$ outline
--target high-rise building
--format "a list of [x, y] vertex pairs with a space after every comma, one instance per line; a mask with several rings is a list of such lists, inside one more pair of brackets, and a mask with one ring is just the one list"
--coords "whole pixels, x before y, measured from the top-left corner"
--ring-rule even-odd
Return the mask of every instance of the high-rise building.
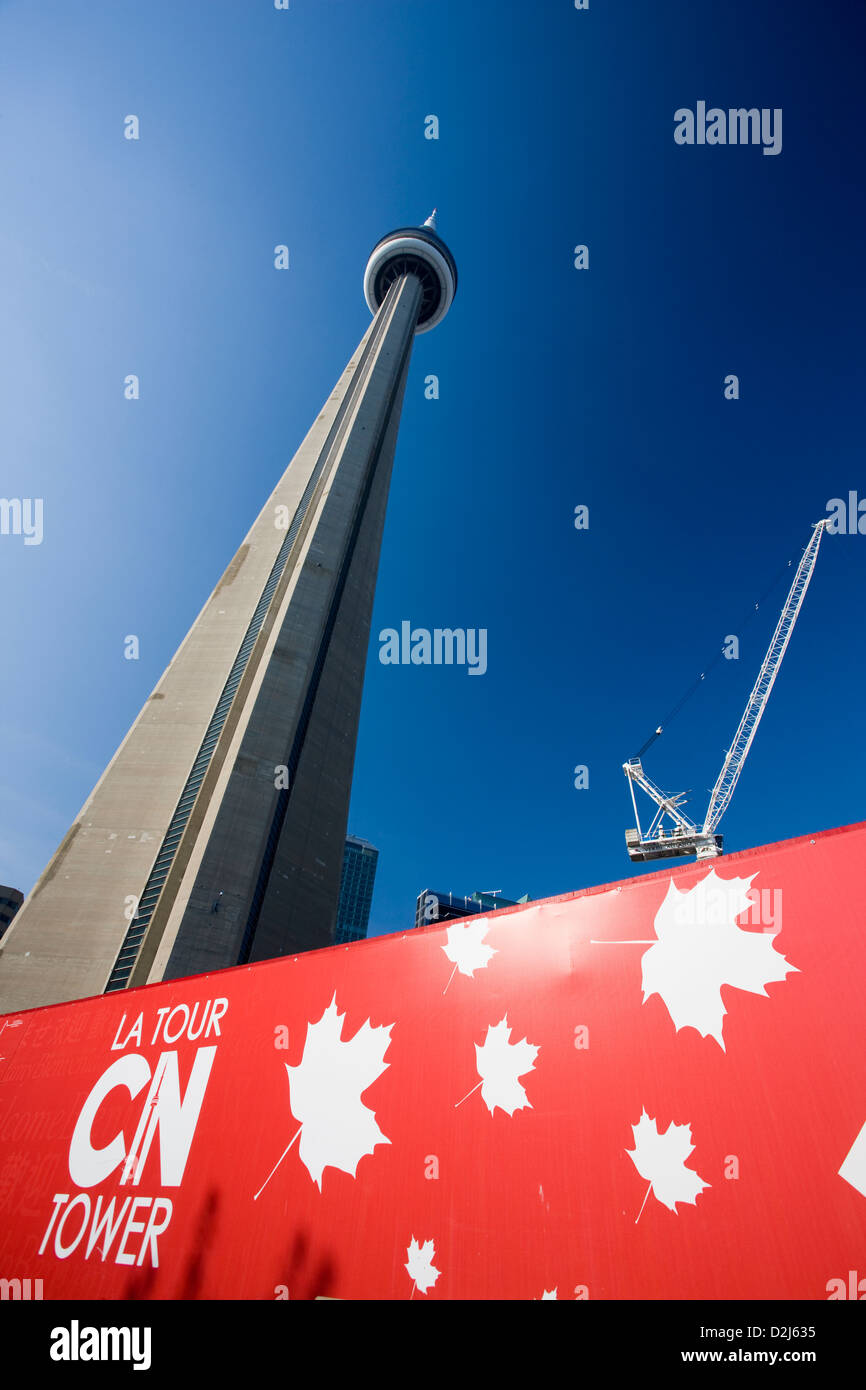
[[445, 317], [457, 288], [454, 257], [435, 231], [435, 214], [421, 227], [398, 228], [375, 245], [363, 286], [374, 319], [299, 449], [112, 760], [0, 945], [0, 1013], [327, 946], [334, 935], [359, 713], [379, 552], [400, 414], [414, 334], [428, 331]]
[[2, 938], [23, 901], [23, 894], [17, 889], [7, 886], [0, 885], [0, 938]]
[[369, 921], [379, 851], [367, 841], [355, 836], [348, 836], [345, 845], [335, 939], [335, 943], [347, 943], [366, 938]]
[[447, 894], [427, 889], [417, 897], [414, 927], [427, 925], [433, 922], [443, 922], [472, 915], [494, 911], [507, 906], [513, 906], [531, 901], [528, 894], [517, 900], [508, 899], [498, 893], [476, 892], [469, 896], [457, 896], [449, 892]]

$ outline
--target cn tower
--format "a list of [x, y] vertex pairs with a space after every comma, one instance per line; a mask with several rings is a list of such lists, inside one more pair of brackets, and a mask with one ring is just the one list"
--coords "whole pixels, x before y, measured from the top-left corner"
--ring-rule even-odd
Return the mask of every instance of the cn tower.
[[448, 312], [458, 286], [455, 259], [437, 232], [435, 213], [420, 227], [400, 227], [377, 242], [367, 264], [363, 289], [373, 320], [307, 435], [148, 700], [10, 927], [0, 947], [0, 1014], [313, 949], [333, 942], [370, 623], [389, 485], [413, 338], [435, 327]]

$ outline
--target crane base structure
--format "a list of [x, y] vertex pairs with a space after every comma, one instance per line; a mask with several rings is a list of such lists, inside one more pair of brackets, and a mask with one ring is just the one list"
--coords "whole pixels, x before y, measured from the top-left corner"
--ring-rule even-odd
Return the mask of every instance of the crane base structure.
[[626, 846], [632, 862], [647, 862], [659, 859], [696, 857], [696, 859], [713, 858], [723, 854], [723, 837], [719, 835], [708, 837], [698, 832], [693, 835], [672, 835], [663, 839], [650, 842], [642, 841], [639, 833], [635, 828], [625, 831]]
[[[638, 827], [626, 830], [625, 837], [628, 854], [633, 862], [646, 862], [659, 859], [693, 857], [700, 859], [716, 857], [722, 853], [723, 837], [719, 834], [708, 833], [696, 826], [681, 809], [687, 793], [667, 797], [647, 776], [638, 757], [624, 764], [624, 770], [629, 779]], [[642, 836], [634, 791], [635, 785], [640, 786], [659, 808], [646, 836]], [[670, 828], [665, 823], [665, 817], [670, 821]]]
[[634, 862], [647, 862], [659, 859], [696, 857], [696, 859], [715, 858], [723, 853], [723, 835], [704, 836], [699, 830], [692, 835], [672, 833], [662, 838], [651, 841], [642, 840], [638, 829], [630, 829], [625, 832], [626, 844], [630, 859]]

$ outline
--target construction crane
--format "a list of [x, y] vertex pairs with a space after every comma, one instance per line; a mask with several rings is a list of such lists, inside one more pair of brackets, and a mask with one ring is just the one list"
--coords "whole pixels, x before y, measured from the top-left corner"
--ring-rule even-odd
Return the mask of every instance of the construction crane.
[[[682, 809], [687, 793], [668, 796], [646, 776], [639, 757], [632, 758], [623, 765], [631, 793], [637, 828], [625, 831], [627, 850], [632, 861], [641, 862], [655, 859], [694, 856], [699, 859], [714, 857], [722, 853], [723, 837], [715, 832], [729, 803], [766, 705], [813, 572], [822, 535], [829, 517], [813, 525], [812, 536], [801, 560], [738, 728], [711, 794], [703, 824], [699, 828]], [[642, 789], [657, 807], [646, 834], [642, 833], [634, 786]]]

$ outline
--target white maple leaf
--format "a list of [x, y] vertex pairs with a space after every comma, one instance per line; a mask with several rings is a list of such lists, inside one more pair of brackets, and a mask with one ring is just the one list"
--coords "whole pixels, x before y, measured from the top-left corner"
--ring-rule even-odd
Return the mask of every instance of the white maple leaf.
[[557, 1293], [558, 1285], [551, 1291], [544, 1290], [543, 1292], [541, 1301], [557, 1301]]
[[518, 1077], [534, 1069], [534, 1063], [540, 1049], [525, 1039], [512, 1045], [508, 1042], [511, 1032], [506, 1017], [494, 1026], [489, 1026], [484, 1044], [475, 1046], [478, 1072], [482, 1079], [464, 1099], [480, 1087], [482, 1097], [491, 1112], [498, 1106], [511, 1115], [518, 1108], [532, 1108]]
[[865, 1122], [837, 1173], [866, 1198], [866, 1124]]
[[432, 1261], [435, 1255], [434, 1243], [432, 1239], [420, 1246], [413, 1236], [407, 1251], [407, 1263], [405, 1267], [420, 1292], [426, 1293], [429, 1288], [433, 1286], [440, 1275], [440, 1271], [433, 1266]]
[[488, 920], [480, 920], [465, 925], [459, 921], [447, 929], [447, 943], [441, 948], [455, 967], [443, 992], [447, 989], [456, 970], [469, 977], [473, 977], [475, 970], [486, 967], [490, 959], [497, 951], [482, 940], [491, 926]]
[[640, 1175], [649, 1182], [648, 1197], [650, 1189], [658, 1201], [676, 1213], [676, 1202], [696, 1204], [696, 1198], [709, 1184], [703, 1181], [695, 1171], [685, 1166], [685, 1161], [693, 1151], [690, 1126], [670, 1123], [666, 1131], [659, 1133], [656, 1121], [643, 1110], [638, 1125], [632, 1125], [635, 1150], [626, 1150]]
[[671, 880], [665, 899], [655, 918], [654, 927], [658, 941], [642, 956], [642, 978], [644, 1001], [658, 993], [666, 1006], [677, 1031], [691, 1025], [704, 1037], [713, 1036], [724, 1052], [723, 1021], [726, 1011], [720, 994], [722, 984], [768, 997], [765, 984], [784, 980], [787, 974], [798, 970], [775, 950], [771, 934], [738, 928], [735, 918], [753, 906], [747, 891], [753, 877], [722, 879], [713, 871], [688, 892], [680, 893]]
[[321, 1190], [323, 1169], [330, 1165], [355, 1177], [360, 1158], [373, 1153], [375, 1146], [392, 1142], [380, 1131], [374, 1112], [361, 1103], [360, 1097], [390, 1064], [383, 1060], [389, 1044], [392, 1025], [372, 1027], [368, 1018], [352, 1039], [341, 1040], [344, 1014], [338, 1013], [335, 994], [318, 1023], [309, 1023], [301, 1063], [294, 1068], [286, 1064], [289, 1081], [291, 1111], [301, 1127], [254, 1199], [260, 1194], [300, 1133], [299, 1156]]

